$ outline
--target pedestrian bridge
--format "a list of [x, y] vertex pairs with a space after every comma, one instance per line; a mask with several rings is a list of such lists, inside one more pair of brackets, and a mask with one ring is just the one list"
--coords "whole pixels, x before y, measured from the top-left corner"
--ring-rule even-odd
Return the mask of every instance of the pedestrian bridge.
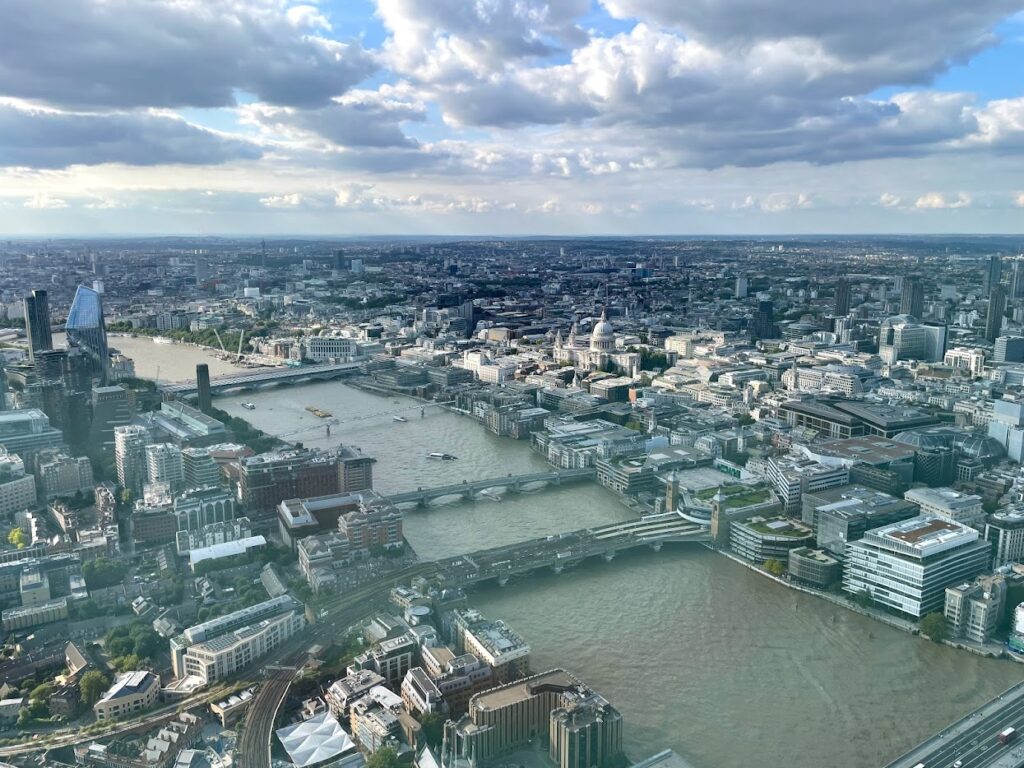
[[658, 552], [666, 542], [705, 542], [710, 540], [708, 528], [687, 520], [674, 511], [641, 518], [637, 520], [536, 539], [518, 544], [494, 548], [438, 561], [438, 571], [445, 582], [453, 586], [464, 586], [492, 579], [503, 585], [513, 576], [522, 575], [541, 569], [549, 569], [558, 574], [592, 557], [600, 557], [610, 562], [618, 552], [640, 547], [647, 547]]
[[466, 480], [460, 483], [430, 488], [417, 488], [416, 490], [391, 495], [387, 498], [392, 504], [399, 505], [413, 504], [420, 507], [427, 506], [431, 501], [447, 497], [456, 497], [469, 500], [486, 491], [504, 488], [509, 493], [519, 493], [527, 487], [544, 484], [555, 485], [594, 478], [597, 472], [592, 467], [582, 469], [569, 469], [518, 475], [509, 474], [505, 476], [472, 481]]
[[[255, 389], [264, 386], [296, 383], [313, 380], [326, 380], [356, 372], [360, 365], [358, 362], [323, 364], [246, 371], [210, 378], [211, 393], [220, 393], [230, 390]], [[198, 391], [195, 379], [177, 382], [158, 384], [158, 388], [165, 396], [178, 397], [196, 396]]]

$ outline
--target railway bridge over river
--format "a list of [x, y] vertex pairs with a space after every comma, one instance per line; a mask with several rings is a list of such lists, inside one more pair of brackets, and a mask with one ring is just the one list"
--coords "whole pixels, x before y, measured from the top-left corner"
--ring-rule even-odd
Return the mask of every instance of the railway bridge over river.
[[575, 566], [592, 557], [600, 557], [610, 562], [618, 552], [639, 547], [648, 547], [658, 552], [666, 542], [710, 542], [709, 528], [686, 519], [676, 512], [666, 512], [622, 523], [617, 523], [480, 551], [437, 561], [438, 573], [445, 582], [453, 586], [464, 586], [492, 579], [503, 585], [512, 577], [547, 568], [556, 573]]
[[399, 505], [413, 504], [420, 507], [426, 507], [431, 501], [447, 497], [459, 498], [469, 500], [486, 491], [503, 489], [511, 493], [517, 493], [530, 488], [548, 484], [557, 486], [569, 482], [594, 479], [596, 474], [592, 467], [582, 469], [567, 469], [544, 472], [502, 476], [473, 481], [465, 480], [459, 483], [429, 488], [421, 488], [411, 491], [394, 494], [387, 497], [392, 504]]

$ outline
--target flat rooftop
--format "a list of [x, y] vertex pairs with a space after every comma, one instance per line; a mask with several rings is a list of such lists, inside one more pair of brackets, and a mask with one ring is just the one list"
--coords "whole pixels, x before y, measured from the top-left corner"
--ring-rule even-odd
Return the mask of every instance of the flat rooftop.
[[957, 523], [930, 515], [922, 515], [917, 517], [871, 530], [866, 533], [863, 541], [886, 548], [904, 552], [922, 558], [972, 543], [980, 539], [978, 531]]
[[471, 707], [476, 709], [491, 710], [504, 708], [529, 699], [534, 695], [533, 690], [540, 685], [550, 685], [568, 688], [579, 685], [579, 682], [563, 669], [556, 669], [477, 694], [471, 699]]

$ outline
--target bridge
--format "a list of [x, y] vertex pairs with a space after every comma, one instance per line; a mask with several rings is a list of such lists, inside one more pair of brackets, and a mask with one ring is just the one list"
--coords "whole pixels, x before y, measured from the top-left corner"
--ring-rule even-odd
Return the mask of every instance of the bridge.
[[453, 586], [464, 586], [492, 579], [503, 585], [512, 577], [547, 568], [558, 574], [592, 557], [600, 557], [610, 562], [618, 552], [639, 547], [648, 547], [658, 552], [666, 542], [705, 542], [710, 540], [708, 528], [687, 520], [674, 511], [645, 517], [632, 521], [585, 529], [556, 536], [540, 538], [517, 544], [490, 549], [437, 561], [438, 572], [444, 582]]
[[446, 497], [459, 497], [467, 501], [486, 491], [501, 488], [511, 493], [517, 493], [529, 486], [544, 484], [560, 485], [565, 482], [572, 482], [594, 478], [597, 472], [592, 468], [583, 468], [517, 475], [509, 474], [505, 476], [473, 481], [465, 480], [461, 483], [429, 488], [422, 488], [388, 496], [388, 500], [394, 505], [411, 504], [421, 507], [427, 506], [430, 501]]
[[[1024, 763], [1024, 749], [1021, 745], [1021, 733], [1024, 729], [1024, 683], [1018, 683], [889, 764], [885, 768], [945, 767], [955, 765], [964, 768], [1017, 768]], [[1014, 738], [1005, 743], [997, 737], [1008, 728], [1015, 729]]]
[[[295, 383], [313, 380], [327, 380], [356, 372], [360, 364], [356, 362], [307, 365], [291, 367], [251, 370], [244, 372], [212, 377], [210, 383], [212, 393], [222, 393], [229, 390], [255, 389], [264, 386]], [[167, 397], [186, 397], [198, 395], [197, 385], [194, 379], [177, 382], [158, 384], [158, 389]]]

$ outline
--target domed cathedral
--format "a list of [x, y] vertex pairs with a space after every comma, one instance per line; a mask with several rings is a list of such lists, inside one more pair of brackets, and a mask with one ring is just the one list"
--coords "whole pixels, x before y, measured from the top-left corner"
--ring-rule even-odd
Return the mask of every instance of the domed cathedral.
[[552, 352], [555, 361], [568, 364], [585, 371], [610, 370], [626, 375], [635, 376], [639, 370], [640, 357], [638, 353], [617, 351], [617, 338], [612, 324], [607, 318], [606, 309], [593, 328], [588, 341], [578, 337], [575, 323], [572, 327], [567, 341], [563, 341], [560, 330], [556, 335]]

